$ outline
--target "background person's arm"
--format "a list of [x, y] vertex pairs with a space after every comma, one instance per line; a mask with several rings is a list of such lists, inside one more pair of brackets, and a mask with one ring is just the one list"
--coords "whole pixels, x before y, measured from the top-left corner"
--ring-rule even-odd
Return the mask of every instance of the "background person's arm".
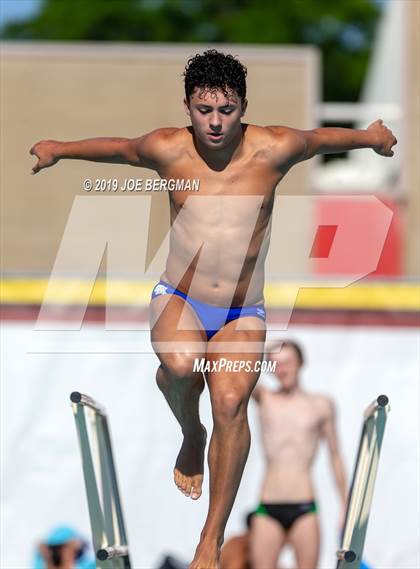
[[263, 393], [264, 389], [263, 387], [257, 385], [254, 389], [251, 394], [252, 399], [258, 403], [260, 403], [261, 397]]
[[340, 527], [344, 524], [344, 520], [347, 504], [348, 491], [346, 479], [346, 475], [344, 465], [339, 447], [335, 416], [336, 416], [334, 405], [330, 399], [326, 399], [326, 412], [324, 420], [322, 424], [322, 433], [327, 443], [330, 457], [330, 462], [338, 492], [340, 497], [341, 507], [340, 522], [339, 520]]
[[64, 142], [53, 140], [40, 141], [31, 148], [30, 154], [37, 157], [38, 161], [31, 171], [35, 174], [45, 168], [52, 166], [62, 159], [75, 159], [114, 164], [126, 164], [153, 169], [158, 168], [158, 157], [161, 152], [160, 145], [167, 137], [166, 129], [159, 129], [135, 139], [109, 137], [95, 138], [70, 142]]

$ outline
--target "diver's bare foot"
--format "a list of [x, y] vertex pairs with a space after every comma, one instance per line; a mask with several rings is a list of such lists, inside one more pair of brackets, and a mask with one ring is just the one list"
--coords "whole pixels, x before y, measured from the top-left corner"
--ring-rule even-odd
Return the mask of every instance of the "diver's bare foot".
[[205, 428], [201, 424], [201, 430], [198, 434], [188, 435], [184, 435], [184, 440], [177, 458], [174, 470], [174, 479], [175, 483], [181, 492], [195, 500], [201, 497], [204, 468], [204, 454], [207, 434]]
[[219, 569], [220, 547], [216, 544], [218, 543], [213, 541], [209, 543], [200, 542], [196, 550], [194, 558], [189, 567], [189, 569]]

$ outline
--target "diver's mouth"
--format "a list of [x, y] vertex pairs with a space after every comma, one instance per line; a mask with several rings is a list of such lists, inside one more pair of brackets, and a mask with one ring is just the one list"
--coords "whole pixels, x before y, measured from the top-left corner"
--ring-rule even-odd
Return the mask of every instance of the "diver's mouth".
[[212, 140], [219, 140], [223, 138], [223, 133], [207, 133], [207, 136]]

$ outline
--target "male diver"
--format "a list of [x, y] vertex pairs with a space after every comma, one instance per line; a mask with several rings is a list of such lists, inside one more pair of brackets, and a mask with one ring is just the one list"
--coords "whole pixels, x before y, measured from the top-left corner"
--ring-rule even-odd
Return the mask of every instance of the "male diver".
[[[248, 401], [259, 376], [258, 362], [262, 359], [266, 331], [263, 299], [264, 263], [269, 241], [269, 225], [276, 187], [292, 166], [319, 154], [341, 152], [358, 148], [370, 148], [382, 156], [392, 156], [396, 139], [380, 119], [364, 130], [325, 128], [304, 131], [282, 126], [258, 126], [241, 122], [247, 108], [246, 91], [246, 68], [235, 58], [212, 49], [189, 59], [185, 71], [185, 110], [192, 125], [180, 128], [161, 128], [134, 139], [120, 138], [96, 138], [74, 142], [40, 141], [30, 151], [39, 159], [33, 169], [33, 174], [65, 158], [126, 164], [155, 170], [162, 179], [200, 179], [199, 191], [190, 198], [189, 192], [169, 192], [172, 231], [166, 268], [152, 294], [151, 309], [151, 340], [161, 364], [157, 372], [157, 382], [182, 430], [183, 440], [174, 469], [175, 484], [187, 497], [198, 499], [202, 490], [206, 433], [199, 416], [199, 400], [206, 381], [209, 389], [214, 423], [208, 453], [210, 480], [210, 496], [208, 513], [190, 569], [211, 569], [217, 567], [226, 524], [237, 492], [249, 451], [250, 435], [247, 418]], [[204, 374], [194, 370], [194, 358], [206, 358], [212, 364], [226, 358], [232, 363], [231, 371], [213, 366]], [[238, 364], [245, 359], [250, 364], [244, 369]]]

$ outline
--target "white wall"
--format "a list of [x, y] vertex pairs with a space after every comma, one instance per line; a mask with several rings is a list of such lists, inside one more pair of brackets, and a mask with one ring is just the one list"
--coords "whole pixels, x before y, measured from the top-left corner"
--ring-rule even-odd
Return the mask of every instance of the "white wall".
[[[2, 396], [3, 507], [2, 512], [2, 568], [21, 569], [28, 567], [35, 542], [57, 523], [67, 521], [89, 535], [89, 523], [77, 439], [68, 397], [72, 390], [84, 391], [104, 403], [109, 413], [128, 532], [135, 567], [145, 569], [155, 567], [162, 552], [168, 551], [185, 560], [191, 559], [205, 515], [208, 498], [207, 490], [198, 502], [192, 502], [177, 491], [172, 482], [172, 468], [181, 442], [177, 425], [153, 381], [157, 359], [152, 354], [29, 354], [33, 334], [31, 324], [3, 324]], [[339, 428], [346, 462], [350, 475], [360, 432], [362, 411], [380, 392], [389, 395], [392, 409], [386, 429], [365, 549], [365, 559], [375, 568], [398, 569], [420, 567], [418, 547], [419, 513], [418, 493], [419, 463], [418, 331], [413, 329], [295, 327], [289, 334], [304, 344], [308, 362], [303, 374], [304, 384], [309, 390], [326, 392], [337, 400]], [[314, 470], [320, 505], [324, 539], [321, 567], [333, 567], [336, 546], [338, 504], [326, 454], [322, 448]], [[242, 518], [257, 502], [262, 469], [256, 409], [251, 407], [250, 415], [253, 443], [243, 480], [227, 530], [227, 536], [242, 530]], [[99, 327], [87, 324], [83, 329], [92, 343], [99, 337]], [[205, 425], [211, 426], [208, 398], [205, 394], [202, 407]]]

